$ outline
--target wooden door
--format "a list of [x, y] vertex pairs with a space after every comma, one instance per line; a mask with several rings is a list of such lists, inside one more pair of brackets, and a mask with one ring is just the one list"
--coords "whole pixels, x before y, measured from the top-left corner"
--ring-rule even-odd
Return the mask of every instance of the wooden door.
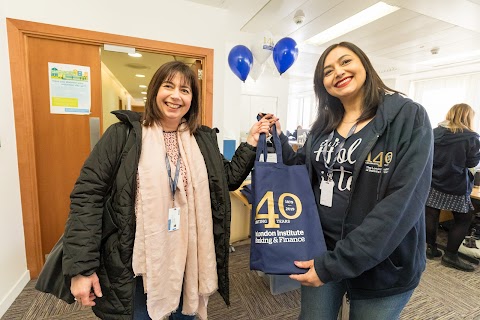
[[[46, 99], [37, 97], [38, 85], [46, 89], [40, 93], [45, 95], [48, 90], [42, 83], [48, 75], [47, 70], [37, 65], [49, 60], [36, 60], [36, 54], [43, 55], [49, 53], [53, 55], [61, 54], [61, 47], [69, 52], [58, 57], [64, 62], [83, 65], [82, 58], [91, 62], [92, 81], [91, 85], [93, 116], [97, 116], [95, 108], [100, 105], [100, 73], [99, 68], [89, 57], [97, 56], [93, 48], [98, 48], [105, 43], [133, 47], [139, 50], [163, 54], [169, 54], [195, 58], [202, 61], [203, 74], [201, 110], [202, 124], [212, 126], [213, 80], [213, 49], [203, 48], [79, 29], [6, 18], [7, 27], [17, 145], [18, 167], [19, 171], [27, 266], [32, 278], [37, 278], [44, 263], [44, 251], [48, 252], [52, 242], [63, 230], [62, 223], [45, 220], [45, 206], [54, 220], [64, 220], [68, 211], [69, 193], [84, 158], [88, 153], [87, 147], [81, 146], [79, 141], [71, 139], [72, 134], [76, 140], [85, 136], [74, 128], [69, 131], [62, 125], [58, 130], [58, 134], [71, 135], [65, 140], [71, 143], [66, 147], [75, 148], [74, 152], [86, 153], [75, 158], [62, 161], [61, 165], [66, 167], [68, 163], [78, 161], [78, 166], [73, 164], [74, 169], [64, 169], [65, 175], [58, 175], [48, 183], [43, 178], [48, 174], [36, 172], [44, 169], [37, 166], [53, 166], [54, 162], [48, 158], [41, 161], [36, 161], [35, 154], [45, 152], [53, 152], [53, 142], [49, 140], [42, 142], [39, 134], [57, 135], [56, 119], [44, 129], [41, 120], [41, 111], [35, 110], [45, 103]], [[51, 188], [64, 183], [64, 196], [43, 193], [39, 198], [39, 187]], [[54, 208], [48, 201], [62, 197], [63, 208]], [[42, 237], [51, 232], [51, 239], [45, 240], [51, 243], [43, 247]], [[82, 118], [84, 122], [75, 117], [68, 121], [78, 120], [84, 124], [79, 126], [84, 129], [87, 116], [75, 116]], [[46, 72], [42, 79], [30, 71]], [[41, 46], [55, 43], [55, 49]], [[40, 39], [40, 42], [29, 44], [32, 39]], [[51, 121], [47, 113], [43, 121]], [[60, 150], [61, 157], [70, 157]], [[82, 48], [81, 57], [78, 53], [78, 48]], [[56, 225], [56, 231], [49, 231]], [[57, 192], [53, 188], [50, 193]], [[40, 117], [40, 121], [33, 120]], [[77, 44], [70, 47], [68, 44]], [[45, 40], [50, 38], [52, 42]]]
[[[48, 254], [63, 232], [69, 209], [69, 195], [79, 174], [81, 168], [91, 149], [90, 124], [90, 118], [97, 118], [98, 122], [94, 120], [92, 122], [101, 124], [101, 68], [99, 47], [95, 45], [84, 44], [39, 38], [29, 37], [28, 42], [28, 69], [32, 100], [32, 108], [35, 157], [31, 157], [36, 167], [42, 249], [42, 255]], [[48, 62], [53, 63], [90, 67], [91, 111], [90, 115], [64, 114], [51, 114], [50, 109], [50, 103], [51, 99], [49, 90], [50, 74], [48, 66]]]

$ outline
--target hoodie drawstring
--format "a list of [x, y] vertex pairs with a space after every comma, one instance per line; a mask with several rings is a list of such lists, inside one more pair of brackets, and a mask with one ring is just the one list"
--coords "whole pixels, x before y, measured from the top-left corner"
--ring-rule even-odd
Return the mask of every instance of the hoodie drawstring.
[[[376, 200], [378, 203], [380, 196], [380, 188], [383, 180], [384, 172], [383, 168], [384, 168], [385, 155], [387, 154], [386, 145], [388, 141], [390, 133], [390, 122], [387, 122], [386, 135], [386, 137], [383, 144], [383, 158], [381, 162], [380, 169], [380, 177], [377, 184], [376, 196]], [[379, 136], [381, 135], [377, 134], [377, 138], [381, 137]]]

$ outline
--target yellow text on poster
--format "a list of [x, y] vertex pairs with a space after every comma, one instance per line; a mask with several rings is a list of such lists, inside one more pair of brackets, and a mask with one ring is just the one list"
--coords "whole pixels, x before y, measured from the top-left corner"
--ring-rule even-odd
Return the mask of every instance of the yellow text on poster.
[[56, 97], [52, 97], [52, 106], [65, 107], [74, 108], [78, 108], [78, 99], [76, 98]]

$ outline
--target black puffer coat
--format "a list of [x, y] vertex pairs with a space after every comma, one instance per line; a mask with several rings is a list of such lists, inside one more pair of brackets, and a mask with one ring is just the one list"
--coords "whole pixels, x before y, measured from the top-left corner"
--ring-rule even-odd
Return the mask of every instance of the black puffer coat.
[[[128, 111], [117, 111], [113, 113], [122, 121], [108, 128], [87, 159], [71, 194], [70, 214], [66, 224], [64, 239], [63, 273], [68, 283], [75, 274], [89, 275], [96, 272], [100, 281], [103, 297], [95, 299], [96, 305], [93, 310], [97, 316], [103, 319], [132, 319], [134, 283], [135, 279], [132, 269], [132, 258], [135, 230], [135, 214], [136, 174], [141, 151], [142, 127], [140, 121], [140, 114]], [[231, 210], [229, 192], [239, 187], [253, 167], [255, 156], [253, 148], [244, 143], [239, 146], [231, 162], [225, 159], [219, 151], [215, 129], [202, 126], [194, 134], [205, 161], [209, 178], [219, 290], [226, 303], [229, 304], [229, 289], [228, 266]], [[122, 153], [122, 159], [111, 191], [107, 196], [109, 181], [111, 180], [117, 159]]]

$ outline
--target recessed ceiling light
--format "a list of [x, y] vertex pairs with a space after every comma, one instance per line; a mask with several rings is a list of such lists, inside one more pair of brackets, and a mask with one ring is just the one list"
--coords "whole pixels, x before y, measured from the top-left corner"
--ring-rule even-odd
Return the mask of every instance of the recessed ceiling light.
[[142, 57], [142, 54], [136, 52], [134, 53], [128, 53], [129, 56], [137, 58], [140, 57]]
[[145, 85], [139, 85], [140, 88], [147, 88], [147, 86]]
[[145, 91], [143, 91], [140, 93], [146, 95], [148, 93]]
[[400, 9], [399, 7], [389, 5], [381, 1], [380, 1], [375, 4], [367, 8], [329, 28], [307, 40], [306, 41], [307, 44], [315, 45], [319, 45], [323, 44], [359, 28], [383, 17]]
[[136, 74], [135, 76], [140, 78], [144, 78], [146, 76], [142, 74]]

